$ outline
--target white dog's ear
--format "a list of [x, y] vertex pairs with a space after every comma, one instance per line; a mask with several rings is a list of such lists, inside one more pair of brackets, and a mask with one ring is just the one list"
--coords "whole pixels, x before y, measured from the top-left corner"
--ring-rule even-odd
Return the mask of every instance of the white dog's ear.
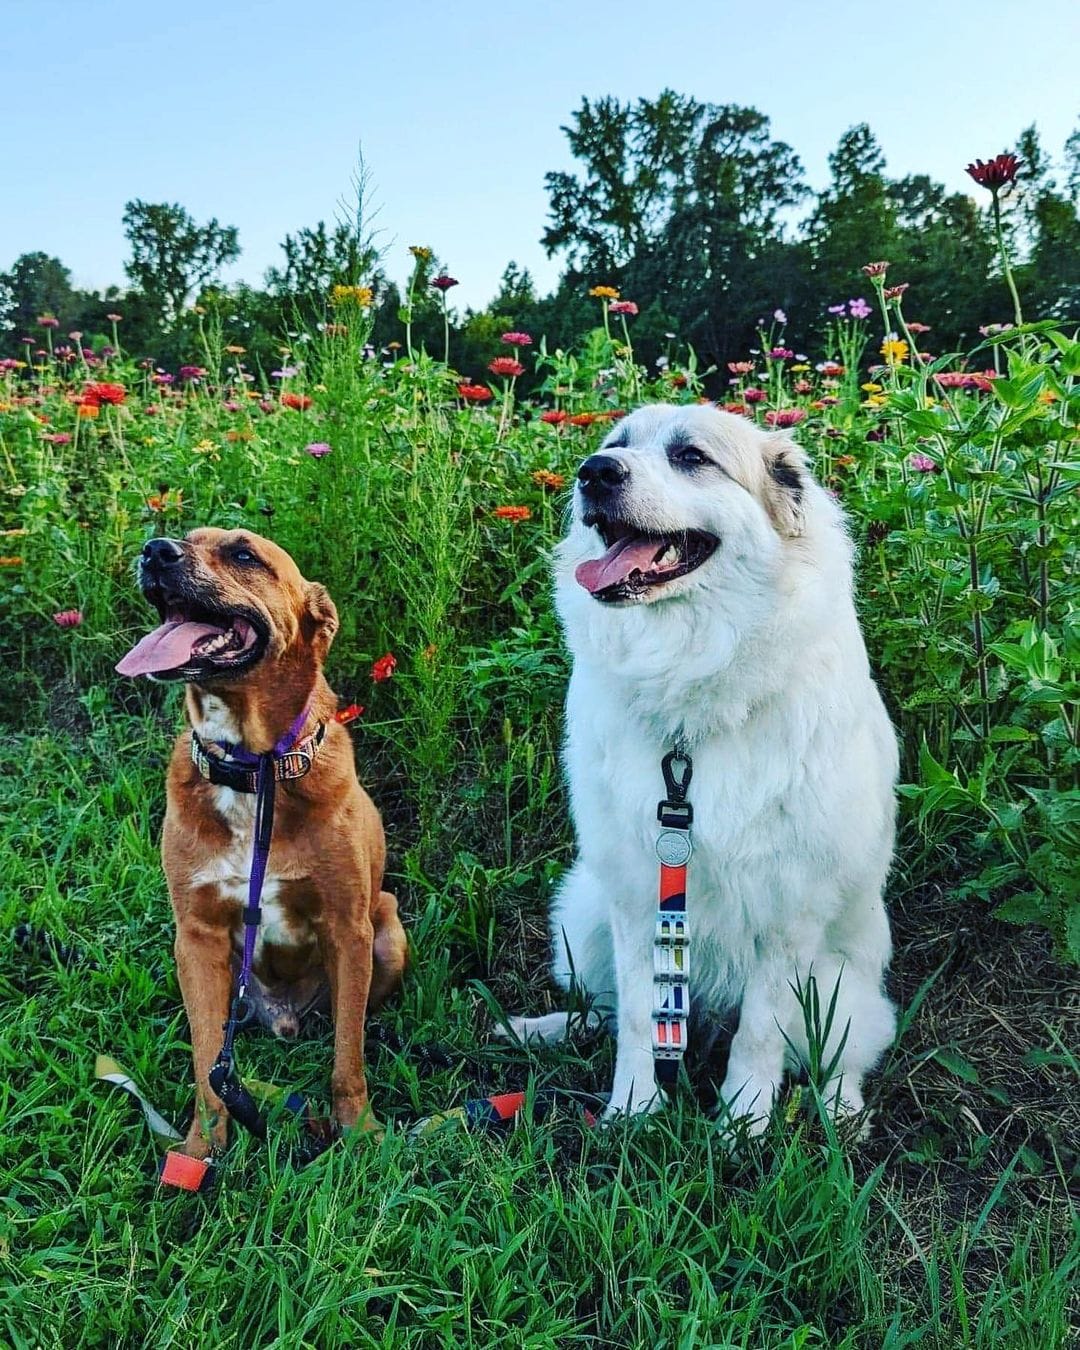
[[784, 537], [795, 538], [804, 532], [804, 502], [808, 473], [805, 455], [801, 447], [787, 437], [771, 437], [764, 447], [766, 470], [764, 493], [764, 504], [774, 527]]

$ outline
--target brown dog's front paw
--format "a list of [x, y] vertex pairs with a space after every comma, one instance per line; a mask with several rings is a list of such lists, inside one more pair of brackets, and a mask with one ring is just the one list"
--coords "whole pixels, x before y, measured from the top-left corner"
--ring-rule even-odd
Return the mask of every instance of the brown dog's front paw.
[[197, 1111], [180, 1151], [189, 1157], [199, 1159], [207, 1159], [211, 1154], [223, 1151], [227, 1143], [228, 1121], [227, 1115], [222, 1107], [221, 1112], [210, 1117], [204, 1128]]
[[377, 1119], [366, 1096], [352, 1095], [334, 1095], [333, 1118], [335, 1124], [342, 1133], [355, 1130], [365, 1133], [383, 1134], [383, 1128]]

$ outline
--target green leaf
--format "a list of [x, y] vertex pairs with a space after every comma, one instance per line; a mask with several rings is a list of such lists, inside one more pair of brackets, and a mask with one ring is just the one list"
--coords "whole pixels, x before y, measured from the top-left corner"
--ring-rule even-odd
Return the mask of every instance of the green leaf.
[[1041, 893], [1028, 891], [1014, 895], [997, 907], [993, 912], [994, 917], [1006, 922], [1017, 925], [1032, 923], [1046, 924], [1050, 914], [1047, 903], [1047, 897]]

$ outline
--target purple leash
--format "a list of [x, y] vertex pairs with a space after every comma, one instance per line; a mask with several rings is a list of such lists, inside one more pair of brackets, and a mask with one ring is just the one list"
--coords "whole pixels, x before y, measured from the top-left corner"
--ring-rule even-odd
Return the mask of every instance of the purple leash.
[[247, 905], [243, 912], [245, 929], [242, 962], [224, 1033], [223, 1045], [208, 1075], [209, 1086], [221, 1099], [231, 1116], [258, 1138], [266, 1139], [266, 1123], [254, 1100], [236, 1073], [233, 1046], [236, 1030], [241, 1020], [251, 976], [256, 942], [261, 919], [261, 902], [272, 837], [276, 783], [275, 761], [292, 750], [310, 713], [310, 702], [270, 751], [255, 755], [241, 746], [225, 746], [230, 759], [257, 771], [252, 860], [249, 879]]

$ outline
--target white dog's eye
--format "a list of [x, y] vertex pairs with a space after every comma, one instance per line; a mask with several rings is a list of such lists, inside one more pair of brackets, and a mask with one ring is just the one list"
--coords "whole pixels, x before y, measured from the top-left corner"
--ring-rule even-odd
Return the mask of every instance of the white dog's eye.
[[702, 465], [708, 462], [708, 457], [696, 447], [683, 445], [671, 448], [668, 452], [669, 461], [681, 467], [693, 467]]

